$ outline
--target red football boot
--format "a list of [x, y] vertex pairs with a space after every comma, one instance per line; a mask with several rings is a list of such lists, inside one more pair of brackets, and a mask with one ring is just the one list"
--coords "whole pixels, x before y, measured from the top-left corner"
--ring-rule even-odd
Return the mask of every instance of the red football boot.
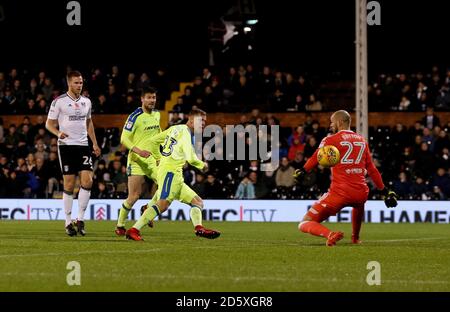
[[122, 226], [122, 227], [117, 226], [115, 230], [115, 234], [118, 236], [125, 236], [126, 234], [126, 228]]
[[359, 238], [359, 237], [352, 235], [351, 239], [351, 243], [354, 244], [361, 244], [362, 242]]
[[326, 244], [326, 246], [331, 246], [329, 247], [336, 245], [336, 243], [340, 240], [344, 238], [344, 233], [342, 232], [331, 232], [328, 237]]
[[217, 231], [209, 229], [204, 228], [202, 225], [199, 225], [195, 227], [195, 235], [201, 237], [207, 238], [210, 239], [214, 239], [220, 236], [221, 233]]
[[140, 234], [140, 231], [133, 227], [126, 231], [126, 238], [130, 240], [139, 241], [143, 241], [143, 239]]

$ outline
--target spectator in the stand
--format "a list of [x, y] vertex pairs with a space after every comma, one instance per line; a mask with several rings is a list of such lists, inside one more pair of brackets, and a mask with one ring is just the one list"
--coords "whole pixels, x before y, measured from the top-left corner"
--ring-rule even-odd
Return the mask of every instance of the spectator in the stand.
[[239, 76], [237, 72], [235, 67], [230, 67], [229, 70], [228, 74], [225, 78], [224, 83], [224, 87], [225, 89], [233, 91], [238, 87], [239, 83]]
[[422, 178], [426, 178], [429, 176], [430, 172], [434, 172], [435, 160], [436, 160], [433, 154], [429, 151], [429, 147], [427, 143], [426, 142], [422, 142], [420, 146], [420, 151], [418, 152], [416, 156], [415, 167], [415, 171], [417, 176], [421, 176]]
[[420, 200], [425, 199], [429, 199], [427, 198], [428, 188], [426, 184], [425, 186], [424, 179], [421, 177], [416, 177], [415, 181], [412, 183], [411, 187], [410, 191], [411, 190], [412, 199]]
[[103, 181], [107, 180], [108, 181], [110, 180], [108, 170], [106, 167], [106, 163], [105, 160], [101, 159], [100, 159], [97, 164], [97, 167], [94, 173], [94, 179], [97, 181]]
[[286, 105], [287, 107], [291, 107], [295, 102], [295, 99], [298, 93], [298, 82], [296, 81], [291, 73], [287, 73], [286, 76], [286, 81], [285, 85], [283, 89], [283, 93], [285, 97]]
[[394, 147], [398, 148], [399, 153], [407, 144], [409, 144], [409, 137], [407, 131], [404, 126], [400, 123], [397, 123], [391, 134], [392, 140]]
[[159, 109], [163, 110], [165, 107], [165, 102], [169, 99], [170, 95], [170, 90], [169, 81], [166, 74], [165, 70], [161, 68], [159, 68], [156, 73], [156, 75], [154, 79], [153, 80], [153, 84], [152, 84], [158, 91], [158, 95]]
[[370, 110], [377, 111], [385, 111], [389, 110], [389, 102], [385, 100], [385, 97], [381, 88], [374, 88], [373, 91], [369, 90], [368, 89], [369, 95], [369, 106]]
[[273, 92], [274, 92], [275, 88], [275, 84], [274, 77], [269, 66], [264, 66], [263, 69], [262, 75], [260, 76], [259, 89], [260, 89], [262, 94], [266, 97]]
[[30, 125], [28, 124], [24, 124], [21, 126], [20, 133], [23, 137], [24, 140], [28, 147], [29, 146], [33, 146], [34, 142], [34, 138], [31, 135], [30, 129]]
[[104, 94], [100, 94], [98, 97], [98, 99], [95, 104], [94, 111], [97, 114], [104, 114], [109, 112], [109, 108], [106, 106], [108, 105], [106, 97]]
[[7, 194], [9, 198], [23, 198], [24, 195], [23, 190], [25, 186], [24, 187], [23, 181], [18, 180], [17, 177], [17, 173], [14, 171], [10, 171], [8, 170], [7, 180], [6, 189], [6, 194]]
[[316, 120], [315, 119], [312, 123], [312, 130], [310, 134], [308, 134], [314, 136], [317, 142], [320, 142], [325, 136], [324, 129], [320, 127], [320, 123]]
[[241, 76], [240, 78], [239, 76], [239, 84], [235, 90], [234, 102], [234, 106], [242, 111], [249, 111], [249, 107], [251, 107], [254, 103], [254, 95], [253, 97], [254, 92], [251, 88], [247, 83], [247, 79], [245, 76]]
[[205, 185], [205, 177], [203, 173], [197, 173], [195, 176], [195, 182], [192, 186], [192, 189], [202, 198], [206, 198]]
[[212, 87], [208, 85], [208, 86], [205, 87], [205, 89], [203, 97], [203, 104], [204, 110], [208, 112], [208, 113], [212, 112], [216, 112], [218, 108], [218, 100], [214, 95]]
[[16, 126], [15, 124], [11, 124], [9, 127], [9, 131], [7, 135], [5, 137], [5, 141], [4, 139], [5, 146], [8, 152], [8, 155], [12, 155], [12, 153], [16, 148], [16, 147], [18, 144], [20, 139], [20, 135], [19, 134], [16, 130]]
[[296, 137], [297, 131], [294, 135], [293, 137], [292, 135], [289, 141], [290, 143], [288, 154], [288, 158], [289, 160], [293, 160], [295, 159], [297, 154], [301, 152], [303, 156], [303, 152], [305, 148], [305, 144], [301, 142], [303, 141], [301, 137], [297, 135]]
[[28, 99], [27, 103], [23, 110], [24, 113], [27, 114], [36, 114], [38, 110], [36, 104], [36, 103], [34, 99]]
[[237, 199], [255, 199], [256, 197], [255, 192], [255, 188], [252, 182], [249, 178], [248, 176], [245, 176], [241, 182], [239, 184], [234, 197]]
[[432, 180], [431, 185], [432, 186], [438, 186], [447, 199], [450, 195], [450, 178], [448, 174], [445, 170], [444, 168], [438, 168], [438, 169]]
[[212, 75], [208, 67], [204, 67], [202, 73], [202, 82], [205, 87], [211, 84], [212, 76]]
[[38, 114], [44, 114], [48, 113], [48, 108], [47, 101], [44, 99], [40, 99], [40, 101], [38, 103], [37, 107], [35, 111]]
[[432, 187], [432, 191], [431, 196], [430, 196], [432, 200], [447, 200], [447, 197], [440, 188], [439, 186], [435, 185], [436, 186]]
[[192, 88], [189, 86], [188, 86], [184, 89], [184, 93], [182, 96], [184, 108], [183, 113], [187, 113], [191, 110], [193, 105], [195, 105], [195, 99], [192, 94]]
[[421, 101], [419, 100], [421, 99], [423, 94], [427, 94], [426, 93], [428, 89], [428, 88], [424, 83], [423, 81], [419, 81], [417, 85], [416, 91], [416, 95], [415, 96], [417, 101]]
[[103, 74], [99, 68], [95, 68], [92, 73], [90, 80], [88, 82], [88, 88], [92, 97], [94, 98], [98, 97], [101, 93], [106, 91], [107, 83], [107, 79]]
[[19, 107], [16, 97], [13, 95], [11, 90], [9, 87], [5, 87], [4, 95], [2, 99], [0, 99], [0, 111], [1, 111], [8, 114], [14, 114], [18, 113]]
[[35, 161], [35, 172], [34, 172], [36, 179], [37, 177], [38, 184], [37, 188], [35, 192], [36, 194], [36, 198], [45, 198], [46, 196], [46, 192], [48, 180], [48, 173], [47, 168], [46, 168], [44, 159], [38, 157]]
[[450, 84], [446, 84], [448, 85], [444, 85], [440, 88], [436, 98], [435, 105], [437, 109], [444, 110], [449, 110], [450, 108]]
[[137, 82], [135, 73], [132, 73], [132, 72], [128, 74], [127, 79], [125, 83], [125, 90], [127, 94], [135, 95], [139, 94], [137, 92]]
[[417, 102], [417, 106], [416, 104], [417, 109], [416, 110], [422, 111], [426, 111], [426, 109], [429, 105], [430, 107], [430, 101], [427, 93], [422, 93], [421, 97], [420, 98]]
[[440, 120], [434, 113], [434, 108], [429, 106], [426, 110], [426, 117], [425, 115], [422, 119], [422, 125], [430, 129], [433, 129], [435, 126], [440, 125]]
[[43, 143], [48, 146], [50, 145], [51, 138], [49, 133], [46, 129], [40, 128], [39, 128], [37, 133], [34, 139], [34, 140], [37, 144], [38, 140], [42, 140]]
[[311, 136], [307, 139], [307, 143], [304, 150], [304, 154], [305, 158], [309, 158], [313, 155], [315, 151], [318, 147], [318, 143], [317, 139], [313, 136]]
[[205, 190], [206, 198], [209, 199], [220, 199], [222, 195], [222, 190], [220, 184], [220, 182], [216, 180], [214, 174], [210, 173], [207, 174], [207, 179], [205, 183]]
[[274, 82], [275, 86], [275, 90], [278, 89], [285, 91], [286, 82], [285, 77], [284, 77], [282, 72], [278, 70], [276, 71], [275, 72], [275, 77]]
[[306, 105], [305, 105], [303, 97], [300, 95], [296, 95], [293, 103], [288, 105], [287, 111], [306, 111]]
[[46, 78], [45, 77], [44, 84], [41, 89], [42, 92], [46, 101], [51, 101], [52, 97], [52, 94], [55, 88], [53, 83], [50, 78]]
[[273, 94], [269, 97], [269, 110], [272, 111], [278, 112], [287, 111], [288, 105], [284, 94], [281, 89], [277, 88]]
[[151, 83], [149, 76], [145, 73], [146, 72], [142, 73], [138, 82], [137, 83], [137, 90], [138, 94], [144, 89], [149, 88]]
[[44, 71], [40, 71], [42, 72], [39, 72], [38, 77], [38, 85], [39, 89], [43, 89], [41, 88], [44, 87], [45, 84], [46, 74]]
[[268, 194], [270, 189], [268, 187], [264, 180], [260, 179], [256, 171], [251, 171], [248, 175], [250, 180], [253, 184], [255, 189], [255, 198], [259, 199], [260, 198], [265, 198]]
[[304, 158], [304, 156], [303, 152], [296, 152], [295, 158], [291, 161], [290, 165], [295, 169], [299, 169], [303, 168], [303, 167], [306, 162]]
[[34, 153], [35, 158], [42, 158], [45, 160], [47, 160], [49, 156], [48, 152], [46, 150], [46, 146], [43, 139], [41, 138], [39, 138], [36, 142], [36, 148], [35, 155]]
[[112, 73], [108, 74], [108, 85], [114, 85], [116, 90], [118, 93], [122, 93], [124, 89], [123, 82], [124, 84], [123, 78], [120, 74], [120, 73], [119, 69], [117, 65], [115, 65], [111, 67], [111, 72]]
[[400, 198], [407, 199], [407, 197], [411, 192], [411, 184], [409, 181], [405, 172], [400, 172], [399, 177], [398, 175], [398, 180], [394, 181], [394, 186], [393, 184], [394, 189], [400, 197]]
[[303, 75], [300, 75], [298, 79], [298, 86], [297, 84], [298, 89], [297, 93], [304, 99], [306, 99], [312, 92], [312, 87], [308, 81], [307, 81]]
[[434, 149], [435, 139], [431, 132], [429, 128], [425, 128], [423, 129], [422, 142], [423, 142], [427, 143], [429, 146], [429, 150], [432, 152], [434, 152]]
[[48, 161], [46, 163], [46, 167], [48, 179], [48, 190], [47, 190], [49, 194], [48, 197], [51, 198], [56, 187], [59, 191], [60, 182], [62, 179], [62, 175], [58, 157], [58, 154], [55, 152], [50, 152]]
[[315, 95], [314, 94], [310, 94], [309, 98], [309, 102], [306, 106], [306, 110], [309, 111], [320, 111], [323, 109], [322, 104], [319, 100], [317, 100]]
[[194, 98], [195, 99], [201, 98], [203, 95], [204, 91], [204, 87], [202, 79], [200, 76], [196, 76], [194, 80], [194, 84], [192, 87], [192, 95]]
[[398, 110], [401, 111], [409, 111], [411, 109], [410, 104], [411, 106], [411, 102], [406, 96], [402, 96], [399, 106], [398, 105]]
[[305, 132], [307, 135], [312, 134], [313, 128], [312, 130], [312, 125], [314, 121], [314, 120], [311, 113], [309, 112], [307, 112], [305, 117], [304, 126], [303, 124]]
[[446, 147], [444, 148], [443, 148], [441, 152], [438, 153], [437, 163], [438, 167], [441, 167], [448, 171], [450, 167], [450, 148]]
[[22, 88], [20, 80], [17, 79], [13, 81], [13, 83], [12, 92], [17, 101], [17, 105], [18, 105], [21, 107], [25, 104], [26, 100], [26, 94], [24, 89]]
[[256, 125], [257, 123], [258, 118], [261, 118], [260, 110], [256, 108], [253, 108], [250, 114], [249, 122], [247, 123], [251, 124]]
[[128, 180], [127, 175], [127, 171], [126, 166], [122, 165], [121, 164], [119, 171], [113, 176], [112, 177], [112, 182], [113, 182], [115, 186], [116, 192], [122, 193], [126, 193], [127, 189], [127, 184]]
[[110, 173], [111, 181], [113, 181], [115, 177], [121, 173], [121, 169], [122, 165], [120, 161], [121, 160], [113, 159], [115, 160], [111, 161], [108, 167], [109, 173]]
[[284, 156], [281, 160], [280, 165], [276, 172], [275, 180], [277, 188], [278, 187], [291, 187], [295, 184], [295, 180], [293, 176], [295, 169], [289, 164], [289, 160], [285, 157]]
[[97, 188], [93, 189], [93, 193], [95, 193], [91, 196], [94, 198], [101, 199], [110, 199], [113, 197], [112, 194], [113, 193], [108, 190], [107, 191], [106, 183], [102, 181], [101, 181], [97, 183]]
[[117, 113], [122, 112], [123, 107], [122, 102], [121, 95], [117, 92], [116, 87], [115, 85], [109, 85], [108, 87], [107, 104], [108, 113]]
[[173, 106], [172, 111], [178, 113], [184, 112], [183, 111], [184, 109], [183, 104], [184, 106], [183, 102], [183, 98], [181, 96], [177, 98], [177, 101], [175, 105]]
[[418, 135], [422, 135], [424, 126], [422, 125], [421, 121], [416, 121], [413, 126], [409, 129], [409, 137], [413, 139], [412, 141], [414, 141], [415, 137]]
[[125, 105], [122, 110], [125, 113], [131, 114], [137, 107], [139, 107], [139, 102], [132, 94], [128, 94], [126, 97], [126, 101]]
[[178, 125], [176, 124], [181, 124], [183, 121], [183, 119], [181, 118], [179, 113], [175, 112], [174, 112], [170, 114], [171, 116], [169, 118], [169, 126]]

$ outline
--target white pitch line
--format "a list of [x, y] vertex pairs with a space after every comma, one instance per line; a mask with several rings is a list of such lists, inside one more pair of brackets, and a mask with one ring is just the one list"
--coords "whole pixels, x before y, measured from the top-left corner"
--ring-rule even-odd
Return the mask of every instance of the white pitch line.
[[438, 240], [445, 239], [449, 239], [449, 237], [431, 237], [429, 238], [410, 238], [400, 239], [382, 240], [369, 240], [367, 241], [368, 243], [373, 242], [396, 242], [413, 241], [431, 240]]
[[[125, 251], [127, 250], [111, 251], [99, 251], [101, 250], [93, 251], [86, 251], [72, 252], [50, 253], [45, 253], [25, 254], [14, 254], [0, 255], [0, 258], [21, 257], [27, 257], [54, 256], [79, 255], [102, 254], [122, 254], [145, 253], [151, 253], [163, 250], [162, 248], [153, 248], [155, 249], [137, 250], [133, 250]], [[165, 248], [168, 249], [173, 249], [171, 248]]]
[[[357, 283], [365, 286], [366, 284], [364, 279], [354, 279], [326, 278], [288, 278], [268, 276], [242, 276], [236, 277], [228, 276], [222, 277], [221, 275], [220, 280], [230, 280], [237, 283], [251, 281], [266, 281], [289, 282], [309, 282], [332, 283]], [[210, 275], [185, 275], [163, 274], [141, 274], [141, 273], [134, 275], [129, 273], [125, 274], [112, 273], [108, 274], [100, 273], [95, 273], [88, 276], [95, 278], [116, 278], [120, 279], [133, 277], [141, 279], [160, 279], [164, 280], [171, 279], [179, 279], [196, 280], [194, 279], [209, 280], [214, 279], [214, 276]], [[382, 285], [386, 286], [388, 284], [419, 284], [423, 285], [430, 284], [436, 284], [445, 285], [450, 284], [450, 281], [438, 280], [382, 280]], [[60, 274], [43, 272], [37, 273], [9, 272], [0, 272], [0, 276], [19, 276], [23, 275], [28, 276], [55, 276]]]

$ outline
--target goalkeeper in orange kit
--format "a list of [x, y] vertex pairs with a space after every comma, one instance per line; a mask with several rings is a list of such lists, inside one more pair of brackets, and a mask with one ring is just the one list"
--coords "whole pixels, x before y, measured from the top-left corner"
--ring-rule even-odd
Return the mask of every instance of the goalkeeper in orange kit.
[[[330, 129], [334, 134], [323, 139], [318, 149], [325, 145], [333, 145], [339, 150], [341, 157], [340, 162], [331, 168], [332, 176], [332, 181], [328, 192], [324, 194], [308, 211], [299, 225], [299, 231], [322, 237], [327, 239], [326, 246], [333, 246], [344, 237], [344, 233], [339, 231], [333, 232], [320, 223], [339, 212], [343, 207], [352, 206], [352, 234], [351, 241], [356, 244], [360, 243], [359, 235], [364, 213], [364, 206], [369, 194], [369, 190], [366, 181], [366, 173], [370, 176], [378, 189], [383, 193], [386, 206], [389, 208], [397, 206], [397, 193], [386, 189], [379, 172], [373, 163], [367, 142], [362, 136], [350, 130], [351, 118], [347, 111], [341, 110], [332, 114], [331, 119]], [[306, 163], [302, 169], [297, 169], [294, 176], [298, 182], [303, 176], [318, 164], [317, 157], [318, 150], [314, 154]]]

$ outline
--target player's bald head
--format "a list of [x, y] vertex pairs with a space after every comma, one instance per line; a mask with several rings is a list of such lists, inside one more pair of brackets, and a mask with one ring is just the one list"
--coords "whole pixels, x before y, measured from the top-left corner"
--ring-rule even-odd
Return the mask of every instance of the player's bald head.
[[349, 126], [351, 122], [351, 117], [349, 113], [347, 111], [343, 110], [339, 110], [334, 113], [332, 117], [335, 121], [336, 122], [340, 121], [341, 122]]

